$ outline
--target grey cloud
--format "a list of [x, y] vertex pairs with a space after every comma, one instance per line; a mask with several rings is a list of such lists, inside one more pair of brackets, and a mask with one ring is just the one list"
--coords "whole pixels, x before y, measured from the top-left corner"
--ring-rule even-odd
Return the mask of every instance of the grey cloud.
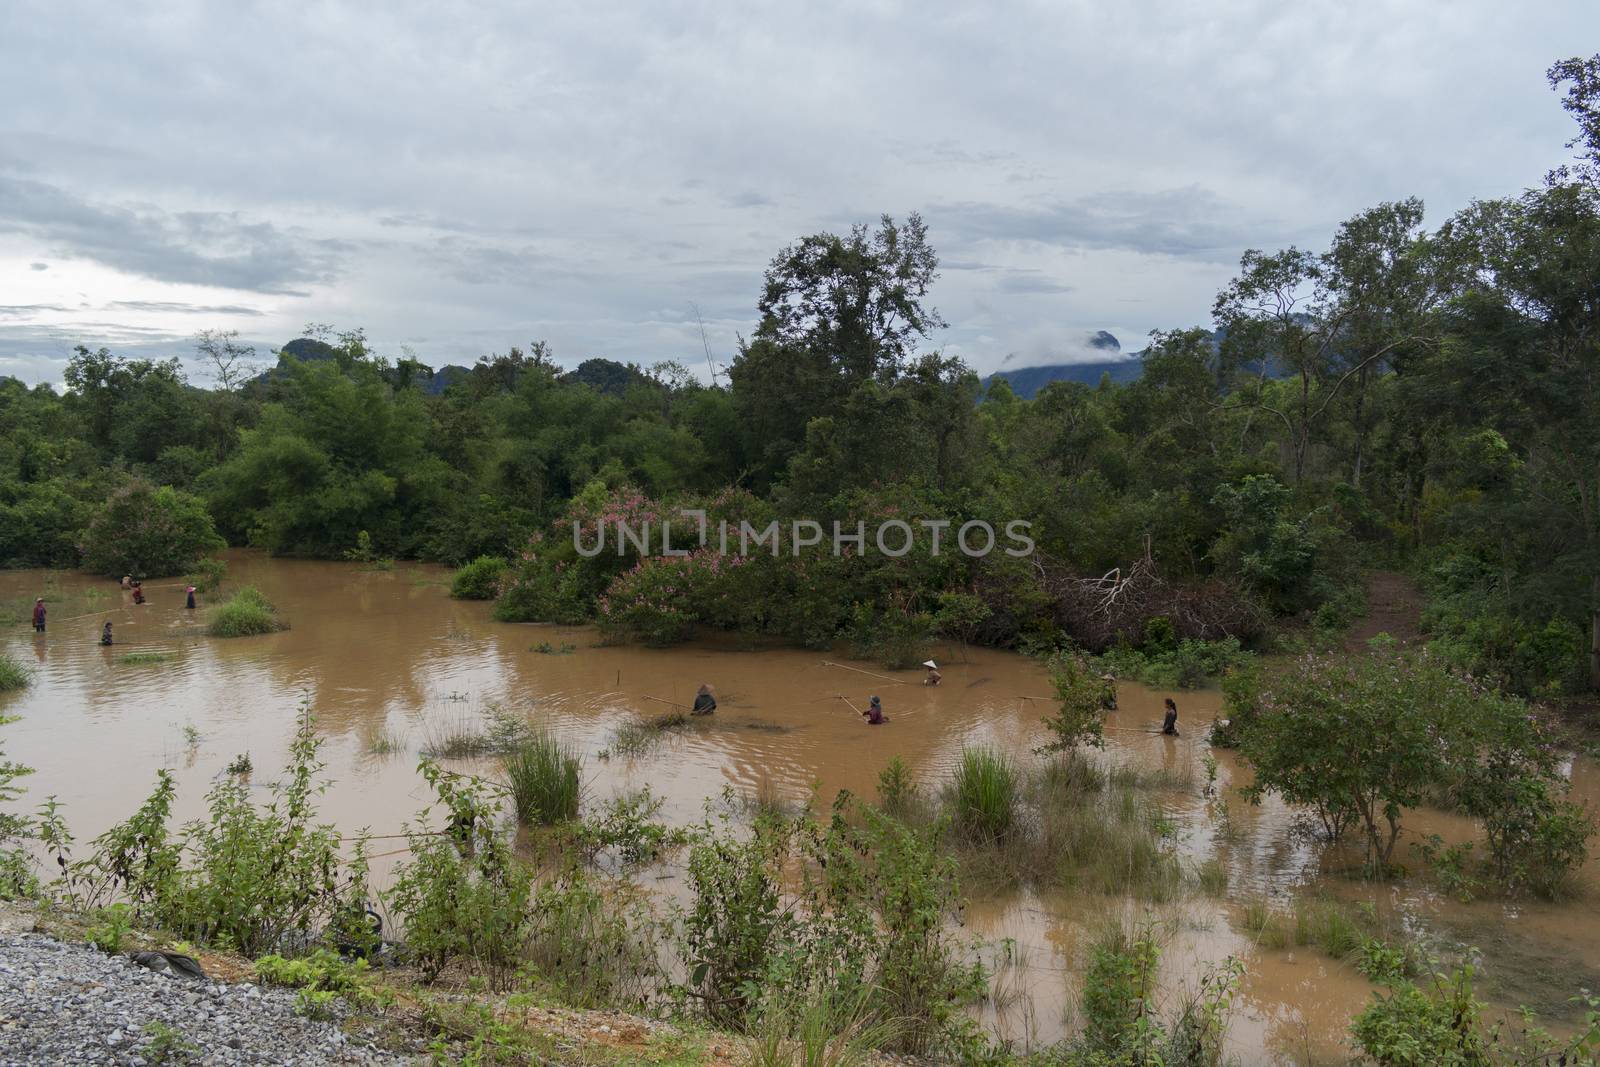
[[40, 313], [65, 313], [74, 310], [63, 305], [51, 304], [30, 304], [26, 305], [0, 305], [0, 319], [24, 319], [31, 318]]
[[241, 305], [203, 305], [179, 302], [131, 300], [132, 301], [114, 301], [105, 305], [105, 310], [162, 313], [219, 315], [261, 317], [264, 313], [257, 308]]
[[1005, 274], [995, 286], [1002, 292], [1012, 294], [1062, 294], [1074, 291], [1074, 287], [1056, 281], [1037, 271], [1012, 271]]
[[938, 225], [967, 239], [1028, 241], [1076, 249], [1116, 250], [1230, 262], [1250, 241], [1279, 228], [1262, 220], [1248, 220], [1238, 208], [1197, 185], [1158, 192], [1097, 193], [1070, 200], [1018, 206], [979, 202], [958, 202], [931, 207], [927, 213], [931, 225]]
[[116, 269], [160, 281], [195, 284], [281, 295], [306, 295], [298, 286], [330, 282], [336, 276], [342, 244], [287, 232], [270, 223], [249, 221], [238, 212], [192, 211], [169, 213], [151, 206], [99, 206], [53, 184], [0, 174], [0, 231], [25, 235], [49, 244], [61, 256], [90, 259]]
[[32, 262], [28, 265], [32, 271], [39, 272], [44, 271], [49, 269], [49, 264], [42, 262]]

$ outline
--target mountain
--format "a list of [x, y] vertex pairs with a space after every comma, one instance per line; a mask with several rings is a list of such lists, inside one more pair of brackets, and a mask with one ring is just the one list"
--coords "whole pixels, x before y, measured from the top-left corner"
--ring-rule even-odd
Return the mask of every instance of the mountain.
[[1109, 375], [1112, 382], [1121, 384], [1135, 380], [1141, 372], [1140, 353], [1123, 356], [1119, 340], [1108, 331], [1098, 330], [1085, 336], [1077, 347], [1084, 359], [1058, 363], [1014, 368], [1004, 368], [983, 379], [982, 385], [985, 391], [993, 380], [1003, 378], [1018, 397], [1030, 399], [1051, 381], [1071, 381], [1097, 386], [1104, 375]]
[[1112, 382], [1122, 384], [1137, 380], [1143, 366], [1137, 355], [1118, 359], [1089, 362], [1054, 364], [1001, 370], [984, 378], [981, 385], [986, 390], [995, 379], [1004, 379], [1016, 395], [1025, 399], [1031, 399], [1046, 385], [1054, 381], [1072, 381], [1094, 386], [1099, 384], [1103, 376], [1109, 375]]

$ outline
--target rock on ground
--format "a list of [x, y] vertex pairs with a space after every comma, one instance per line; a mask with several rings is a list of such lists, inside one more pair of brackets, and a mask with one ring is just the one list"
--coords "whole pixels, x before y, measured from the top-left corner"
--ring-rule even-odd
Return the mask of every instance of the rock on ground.
[[[0, 1065], [83, 1064], [140, 1067], [161, 1062], [206, 1065], [265, 1064], [297, 1065], [410, 1063], [409, 1058], [378, 1050], [330, 1023], [305, 1019], [294, 1012], [296, 997], [292, 992], [226, 984], [148, 971], [124, 957], [108, 956], [87, 945], [64, 943], [33, 934], [0, 933]], [[186, 1055], [175, 1049], [163, 1060], [159, 1034], [168, 1033], [167, 1045], [187, 1044]]]

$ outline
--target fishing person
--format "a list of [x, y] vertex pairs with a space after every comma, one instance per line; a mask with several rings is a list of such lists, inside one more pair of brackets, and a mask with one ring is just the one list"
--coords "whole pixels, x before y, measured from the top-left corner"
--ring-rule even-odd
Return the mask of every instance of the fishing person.
[[99, 642], [101, 646], [113, 646], [113, 629], [111, 620], [104, 623]]
[[1180, 737], [1177, 725], [1178, 710], [1174, 700], [1169, 697], [1165, 699], [1165, 714], [1161, 734]]
[[196, 608], [196, 601], [195, 599], [196, 587], [191, 585], [186, 588], [186, 609], [192, 610]]
[[1102, 688], [1101, 705], [1103, 710], [1114, 711], [1118, 710], [1116, 680], [1114, 675], [1108, 673], [1101, 675], [1101, 680], [1104, 684]]
[[936, 662], [931, 659], [922, 663], [926, 670], [924, 685], [929, 686], [938, 686], [942, 680], [942, 676], [937, 668]]
[[132, 597], [134, 605], [139, 605], [145, 603], [145, 597], [142, 590], [142, 583], [138, 581], [134, 581], [132, 587]]
[[698, 690], [691, 711], [692, 715], [708, 715], [714, 713], [718, 707], [712, 688], [707, 684], [701, 684]]
[[879, 695], [872, 695], [868, 707], [861, 712], [869, 725], [880, 725], [886, 723], [888, 719], [884, 713]]
[[44, 633], [46, 629], [46, 605], [43, 597], [36, 599], [32, 614], [33, 631], [37, 633]]

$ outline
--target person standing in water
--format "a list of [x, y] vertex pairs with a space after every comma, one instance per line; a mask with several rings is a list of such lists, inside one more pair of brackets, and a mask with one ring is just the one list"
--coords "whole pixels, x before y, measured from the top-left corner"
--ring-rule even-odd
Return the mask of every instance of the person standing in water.
[[714, 713], [718, 706], [711, 687], [707, 684], [702, 684], [698, 690], [693, 705], [691, 713], [695, 715], [708, 715]]
[[1170, 697], [1165, 699], [1165, 715], [1161, 731], [1163, 735], [1180, 736], [1177, 726], [1178, 710], [1174, 700]]
[[136, 580], [132, 586], [132, 598], [135, 605], [144, 604], [145, 598], [142, 589], [142, 583]]
[[32, 615], [33, 630], [37, 633], [43, 633], [46, 629], [46, 607], [44, 598], [40, 597], [36, 599]]
[[868, 708], [860, 713], [866, 718], [868, 725], [879, 725], [888, 721], [884, 714], [879, 695], [870, 697]]
[[186, 609], [192, 610], [196, 608], [196, 601], [195, 599], [196, 587], [189, 585], [186, 590]]
[[924, 684], [928, 686], [938, 686], [942, 680], [942, 676], [938, 670], [935, 660], [924, 661], [923, 666], [927, 669]]
[[101, 646], [109, 646], [113, 645], [112, 622], [108, 621], [104, 624], [99, 642]]

